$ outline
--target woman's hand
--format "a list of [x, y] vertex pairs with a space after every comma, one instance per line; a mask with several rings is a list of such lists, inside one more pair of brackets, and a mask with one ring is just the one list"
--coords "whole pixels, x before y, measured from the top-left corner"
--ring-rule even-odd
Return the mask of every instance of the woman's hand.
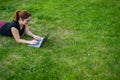
[[40, 36], [36, 35], [35, 35], [32, 37], [36, 40], [40, 40], [42, 38]]
[[31, 44], [37, 44], [38, 42], [38, 40], [32, 40], [28, 43]]

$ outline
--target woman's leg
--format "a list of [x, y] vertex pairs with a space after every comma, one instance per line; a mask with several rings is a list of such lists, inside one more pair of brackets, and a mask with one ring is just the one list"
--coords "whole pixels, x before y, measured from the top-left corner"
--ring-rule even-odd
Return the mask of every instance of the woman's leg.
[[0, 20], [0, 29], [4, 24], [8, 23], [6, 21], [2, 20]]

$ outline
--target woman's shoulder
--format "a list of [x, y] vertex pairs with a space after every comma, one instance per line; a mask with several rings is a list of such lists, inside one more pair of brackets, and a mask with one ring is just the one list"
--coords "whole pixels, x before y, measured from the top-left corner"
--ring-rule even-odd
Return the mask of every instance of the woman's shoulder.
[[10, 24], [13, 25], [19, 25], [18, 21], [13, 20]]
[[18, 21], [12, 20], [14, 21], [10, 22], [9, 26], [12, 27], [18, 28], [19, 26], [19, 25]]

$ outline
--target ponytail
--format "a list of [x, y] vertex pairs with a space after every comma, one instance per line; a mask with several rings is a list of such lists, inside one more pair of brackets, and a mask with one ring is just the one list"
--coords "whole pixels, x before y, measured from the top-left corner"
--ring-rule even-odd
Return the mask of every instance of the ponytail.
[[16, 10], [14, 14], [14, 20], [18, 21], [19, 19], [19, 14], [20, 10]]
[[14, 20], [18, 21], [21, 17], [23, 20], [31, 16], [31, 15], [28, 11], [24, 10], [19, 11], [21, 10], [16, 10], [14, 14]]

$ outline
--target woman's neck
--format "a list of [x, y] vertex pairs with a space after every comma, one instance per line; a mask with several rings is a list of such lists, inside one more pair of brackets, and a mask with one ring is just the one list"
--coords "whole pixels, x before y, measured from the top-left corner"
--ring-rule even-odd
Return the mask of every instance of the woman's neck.
[[23, 26], [24, 25], [20, 22], [22, 21], [18, 21], [20, 28], [20, 30]]

